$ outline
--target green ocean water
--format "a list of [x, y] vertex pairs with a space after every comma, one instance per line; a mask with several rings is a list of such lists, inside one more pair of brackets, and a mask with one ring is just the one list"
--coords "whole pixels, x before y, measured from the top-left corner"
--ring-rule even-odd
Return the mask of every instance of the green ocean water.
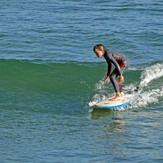
[[[111, 84], [106, 85], [103, 81], [105, 74], [102, 70], [106, 70], [106, 63], [80, 63], [76, 62], [56, 63], [48, 63], [44, 64], [39, 61], [33, 61], [1, 60], [0, 63], [1, 69], [0, 73], [1, 77], [1, 93], [0, 97], [1, 119], [1, 159], [5, 162], [67, 162], [71, 161], [76, 162], [81, 158], [81, 162], [97, 162], [101, 160], [108, 163], [108, 160], [123, 161], [130, 161], [134, 158], [135, 162], [142, 160], [147, 161], [161, 162], [162, 156], [162, 99], [163, 90], [162, 83], [162, 76], [158, 77], [162, 71], [162, 63], [155, 63], [143, 70], [139, 68], [129, 70], [124, 76], [126, 78], [124, 89], [131, 90], [141, 84], [144, 90], [131, 105], [123, 110], [117, 110], [113, 111], [105, 110], [94, 110], [90, 107], [96, 102], [113, 94], [113, 89]], [[153, 78], [150, 74], [157, 72]]]
[[[158, 0], [154, 2], [150, 0], [146, 1], [104, 1], [76, 0], [60, 1], [56, 0], [22, 1], [0, 1], [0, 115], [0, 162], [7, 163], [31, 162], [36, 163], [69, 162], [147, 162], [163, 162], [163, 124], [163, 57], [162, 52], [163, 32], [162, 28], [163, 22], [163, 2]], [[111, 83], [105, 85], [104, 80], [106, 76], [107, 66], [104, 59], [98, 59], [92, 51], [94, 45], [100, 42], [105, 44], [109, 49], [119, 51], [123, 53], [129, 58], [131, 67], [124, 74], [125, 81], [122, 85], [124, 91], [133, 90], [137, 87], [141, 88], [141, 92], [136, 99], [126, 108], [122, 108], [115, 110], [101, 110], [91, 108], [95, 103], [114, 94], [114, 90]]]

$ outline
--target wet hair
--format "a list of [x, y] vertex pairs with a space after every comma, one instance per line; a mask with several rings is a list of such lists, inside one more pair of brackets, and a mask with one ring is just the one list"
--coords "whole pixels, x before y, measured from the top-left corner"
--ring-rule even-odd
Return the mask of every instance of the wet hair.
[[95, 52], [96, 49], [100, 50], [101, 52], [102, 50], [105, 51], [107, 50], [104, 45], [100, 43], [101, 44], [96, 44], [98, 45], [94, 46], [93, 51]]

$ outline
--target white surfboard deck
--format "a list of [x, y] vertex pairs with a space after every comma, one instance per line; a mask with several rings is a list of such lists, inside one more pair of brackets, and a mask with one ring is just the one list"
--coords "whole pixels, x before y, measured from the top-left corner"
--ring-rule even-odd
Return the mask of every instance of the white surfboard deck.
[[125, 94], [124, 97], [118, 98], [117, 100], [111, 101], [109, 100], [113, 98], [111, 97], [109, 98], [100, 102], [95, 104], [93, 107], [96, 108], [108, 108], [112, 109], [117, 108], [124, 107], [130, 104], [130, 102], [135, 98], [133, 97], [137, 94], [135, 93], [131, 93], [133, 94]]

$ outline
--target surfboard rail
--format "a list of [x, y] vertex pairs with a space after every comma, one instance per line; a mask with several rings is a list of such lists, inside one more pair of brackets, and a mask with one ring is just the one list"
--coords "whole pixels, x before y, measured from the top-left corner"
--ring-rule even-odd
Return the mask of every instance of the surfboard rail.
[[132, 100], [133, 100], [135, 95], [137, 94], [133, 93], [134, 94], [125, 94], [125, 96], [117, 100], [113, 101], [109, 100], [113, 98], [109, 98], [97, 103], [92, 107], [95, 108], [102, 108], [111, 109], [125, 107], [130, 104]]
[[111, 109], [124, 107], [130, 104], [130, 101], [127, 102], [119, 105], [113, 106], [108, 106], [98, 105], [94, 105], [94, 108], [107, 108]]

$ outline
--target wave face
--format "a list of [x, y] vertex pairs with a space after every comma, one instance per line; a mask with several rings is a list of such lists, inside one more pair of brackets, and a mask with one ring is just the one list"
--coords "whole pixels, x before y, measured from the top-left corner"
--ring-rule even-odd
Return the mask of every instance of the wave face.
[[[46, 99], [55, 98], [55, 103], [64, 103], [70, 105], [77, 102], [77, 105], [87, 106], [91, 106], [100, 101], [105, 99], [110, 96], [114, 94], [114, 90], [111, 83], [107, 84], [104, 83], [105, 73], [106, 69], [105, 64], [91, 63], [68, 62], [58, 63], [46, 63], [39, 61], [32, 61], [5, 60], [1, 60], [0, 63], [1, 70], [0, 73], [1, 91], [6, 98], [6, 94], [8, 91], [9, 95], [7, 96], [14, 96], [10, 93], [16, 94], [20, 94], [18, 98], [22, 98], [22, 94], [25, 99], [33, 99], [38, 96]], [[149, 104], [156, 103], [160, 101], [163, 93], [162, 86], [163, 68], [163, 63], [153, 63], [153, 65], [149, 66], [144, 69], [131, 69], [124, 74], [125, 79], [125, 83], [122, 84], [124, 91], [128, 90], [133, 91], [137, 87], [142, 90], [134, 105], [131, 107], [144, 107]]]

